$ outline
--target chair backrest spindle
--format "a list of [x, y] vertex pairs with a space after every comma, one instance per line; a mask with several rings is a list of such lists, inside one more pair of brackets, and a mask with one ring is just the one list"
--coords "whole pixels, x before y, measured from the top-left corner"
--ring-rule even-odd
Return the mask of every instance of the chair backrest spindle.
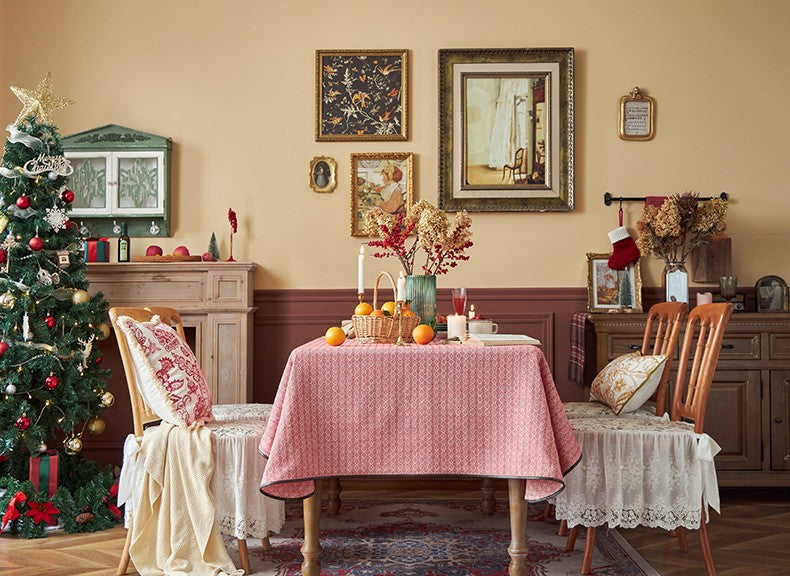
[[[667, 410], [668, 381], [678, 341], [678, 337], [681, 326], [681, 322], [688, 309], [688, 305], [683, 302], [661, 302], [652, 306], [648, 313], [641, 351], [641, 355], [658, 354], [664, 354], [668, 356], [662, 377], [655, 394], [656, 410], [656, 416], [662, 416]], [[655, 335], [652, 334], [655, 325]]]

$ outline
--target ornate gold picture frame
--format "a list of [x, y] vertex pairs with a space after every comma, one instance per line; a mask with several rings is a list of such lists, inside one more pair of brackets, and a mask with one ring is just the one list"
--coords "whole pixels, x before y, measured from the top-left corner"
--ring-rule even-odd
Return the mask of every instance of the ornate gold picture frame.
[[439, 52], [439, 207], [448, 211], [572, 211], [574, 206], [574, 48], [542, 48], [538, 49], [446, 49]]
[[364, 216], [370, 209], [378, 207], [391, 214], [408, 213], [413, 203], [413, 153], [352, 153], [350, 162], [351, 186], [351, 236], [365, 236], [363, 222]]
[[621, 139], [639, 141], [651, 140], [654, 136], [655, 122], [655, 108], [653, 99], [645, 95], [637, 86], [632, 91], [620, 99], [620, 106], [618, 126], [618, 134]]
[[408, 50], [316, 50], [316, 141], [367, 141], [408, 140]]
[[595, 253], [587, 253], [588, 271], [588, 311], [593, 313], [632, 312], [642, 312], [642, 301], [641, 296], [642, 284], [639, 260], [621, 270], [613, 270], [607, 265], [611, 254]]
[[333, 158], [325, 156], [312, 158], [309, 168], [309, 185], [315, 192], [322, 193], [330, 193], [337, 187], [337, 163]]

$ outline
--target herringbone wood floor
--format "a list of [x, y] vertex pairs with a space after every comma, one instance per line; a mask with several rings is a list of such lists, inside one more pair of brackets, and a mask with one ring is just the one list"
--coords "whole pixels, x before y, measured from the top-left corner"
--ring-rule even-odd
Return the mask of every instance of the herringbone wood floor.
[[[740, 490], [722, 489], [722, 514], [713, 516], [708, 528], [719, 576], [764, 576], [790, 573], [790, 489], [759, 490]], [[28, 576], [35, 575], [58, 576], [77, 575], [108, 576], [114, 573], [124, 543], [125, 531], [120, 527], [110, 530], [82, 535], [69, 535], [57, 532], [39, 540], [26, 540], [6, 535], [0, 536], [0, 573], [4, 576]], [[664, 531], [639, 528], [622, 532], [635, 549], [663, 576], [698, 576], [706, 573], [696, 534], [689, 533], [689, 554], [680, 553], [675, 540], [668, 537]], [[342, 495], [349, 499], [370, 496], [379, 498], [386, 494], [396, 497], [479, 498], [479, 493], [469, 489], [438, 492], [434, 490], [350, 490], [348, 485]], [[506, 493], [497, 491], [497, 498], [506, 498]], [[131, 566], [129, 574], [136, 574]]]

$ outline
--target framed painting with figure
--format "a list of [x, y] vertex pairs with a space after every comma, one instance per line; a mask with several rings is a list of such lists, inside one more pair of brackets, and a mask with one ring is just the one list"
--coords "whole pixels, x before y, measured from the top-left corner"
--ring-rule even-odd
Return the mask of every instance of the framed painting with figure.
[[605, 254], [587, 253], [588, 269], [588, 311], [594, 313], [607, 312], [642, 312], [642, 302], [641, 297], [642, 285], [639, 261], [633, 263], [620, 270], [614, 270], [609, 267], [608, 262], [611, 254]]
[[363, 220], [366, 212], [377, 207], [393, 215], [409, 213], [413, 200], [413, 153], [351, 153], [351, 236], [365, 236]]
[[344, 51], [316, 50], [316, 141], [407, 140], [408, 84], [408, 50], [374, 50]]
[[337, 162], [331, 157], [322, 156], [313, 158], [310, 164], [309, 170], [310, 186], [315, 192], [324, 193], [332, 192], [337, 185], [336, 178]]
[[755, 289], [755, 295], [758, 312], [788, 312], [790, 304], [788, 301], [788, 288], [787, 284], [781, 277], [772, 275], [762, 277], [756, 282]]
[[445, 210], [490, 211], [572, 211], [574, 206], [573, 48], [547, 48], [543, 49], [456, 49], [439, 51], [439, 172], [440, 178], [439, 207]]

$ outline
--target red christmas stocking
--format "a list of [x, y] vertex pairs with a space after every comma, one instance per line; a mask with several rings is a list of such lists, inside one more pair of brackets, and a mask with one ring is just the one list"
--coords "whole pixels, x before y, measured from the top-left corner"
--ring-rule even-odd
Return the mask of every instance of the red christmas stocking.
[[619, 270], [640, 259], [640, 253], [635, 242], [627, 230], [623, 225], [616, 229], [608, 233], [609, 238], [613, 246], [613, 252], [608, 261], [609, 268], [615, 270]]

